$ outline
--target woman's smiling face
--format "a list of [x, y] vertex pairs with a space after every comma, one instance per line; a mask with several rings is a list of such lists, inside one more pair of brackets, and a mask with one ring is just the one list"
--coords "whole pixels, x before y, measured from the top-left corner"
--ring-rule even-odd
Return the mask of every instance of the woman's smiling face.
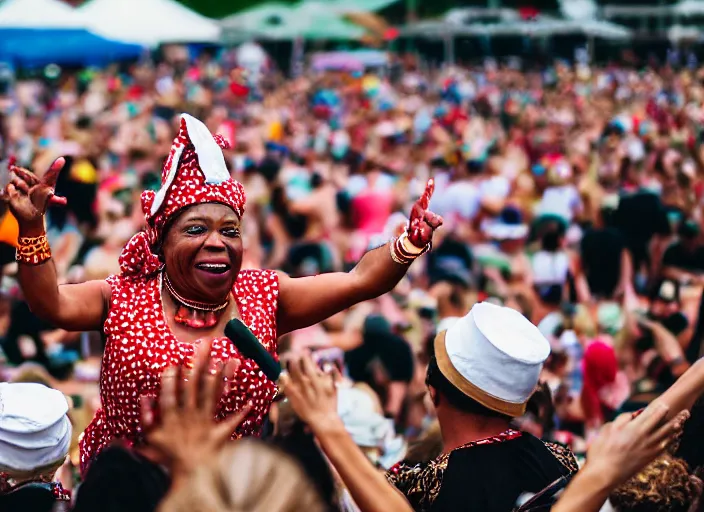
[[240, 220], [237, 214], [228, 206], [216, 203], [207, 203], [189, 207], [179, 214], [168, 229], [163, 243], [163, 253], [168, 276], [176, 291], [186, 299], [213, 304], [221, 303], [226, 299], [232, 288], [241, 267], [243, 251], [243, 246], [240, 234]]

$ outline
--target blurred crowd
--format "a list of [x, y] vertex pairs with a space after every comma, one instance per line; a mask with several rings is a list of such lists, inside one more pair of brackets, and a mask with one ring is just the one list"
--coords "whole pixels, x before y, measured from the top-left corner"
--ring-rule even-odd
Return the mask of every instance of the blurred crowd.
[[[191, 113], [234, 144], [225, 154], [230, 173], [245, 186], [248, 208], [243, 224], [244, 268], [281, 269], [295, 278], [351, 268], [365, 252], [393, 238], [430, 177], [436, 182], [430, 208], [446, 221], [435, 235], [432, 252], [422, 257], [393, 292], [278, 340], [282, 362], [309, 350], [319, 365], [342, 373], [337, 409], [349, 433], [373, 463], [386, 471], [401, 461], [427, 461], [442, 453], [443, 445], [424, 380], [435, 334], [450, 327], [478, 302], [487, 301], [514, 308], [539, 327], [552, 349], [525, 415], [515, 420], [515, 428], [568, 447], [582, 460], [603, 425], [621, 413], [639, 411], [671, 387], [703, 353], [704, 219], [704, 68], [556, 63], [538, 68], [495, 61], [426, 71], [411, 57], [399, 57], [387, 68], [356, 72], [305, 73], [298, 78], [284, 78], [259, 47], [249, 47], [247, 52], [204, 53], [194, 59], [181, 50], [164, 53], [159, 60], [100, 70], [46, 69], [42, 76], [0, 76], [1, 140], [5, 158], [42, 174], [58, 156], [67, 159], [55, 193], [67, 197], [67, 206], [52, 206], [47, 213], [47, 233], [60, 282], [76, 283], [120, 273], [118, 259], [125, 243], [144, 226], [139, 193], [160, 188], [160, 172], [182, 112]], [[63, 331], [39, 321], [28, 308], [14, 278], [17, 223], [5, 207], [0, 223], [2, 381], [41, 382], [70, 395], [74, 434], [67, 471], [78, 465], [77, 439], [99, 405], [97, 383], [103, 346], [101, 333]], [[690, 447], [685, 454], [662, 456], [611, 495], [616, 510], [693, 510], [702, 489], [695, 472], [704, 462], [701, 452]], [[275, 407], [272, 422], [301, 439], [294, 414], [285, 404]], [[701, 414], [695, 406], [683, 438], [701, 430]], [[204, 472], [200, 485], [245, 485], [241, 482], [214, 484]], [[235, 448], [245, 460], [251, 444]], [[10, 179], [4, 162], [0, 186]]]

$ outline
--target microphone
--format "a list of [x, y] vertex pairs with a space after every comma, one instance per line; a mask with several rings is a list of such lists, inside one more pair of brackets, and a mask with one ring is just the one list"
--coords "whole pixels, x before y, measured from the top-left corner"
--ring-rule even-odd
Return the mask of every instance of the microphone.
[[243, 356], [255, 362], [266, 376], [274, 382], [277, 382], [282, 372], [281, 366], [267, 350], [262, 345], [247, 326], [239, 319], [233, 319], [228, 322], [225, 327], [225, 335], [235, 346]]

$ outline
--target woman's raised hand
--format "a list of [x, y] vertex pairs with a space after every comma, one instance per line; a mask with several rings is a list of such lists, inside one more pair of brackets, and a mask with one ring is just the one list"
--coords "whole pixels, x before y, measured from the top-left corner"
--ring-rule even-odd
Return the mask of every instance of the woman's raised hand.
[[640, 415], [633, 419], [631, 414], [622, 414], [611, 423], [604, 425], [588, 451], [586, 467], [607, 478], [614, 488], [627, 480], [643, 468], [663, 452], [667, 447], [681, 432], [684, 424], [689, 417], [689, 411], [682, 411], [667, 422], [669, 407], [658, 403], [652, 403]]
[[434, 179], [429, 179], [424, 192], [418, 201], [413, 206], [410, 214], [408, 230], [408, 239], [416, 248], [423, 248], [432, 241], [433, 234], [436, 229], [442, 225], [443, 221], [442, 217], [428, 210], [430, 200], [434, 191]]
[[149, 448], [157, 453], [146, 452], [153, 458], [169, 466], [174, 478], [184, 476], [215, 455], [245, 418], [251, 407], [246, 407], [219, 422], [215, 420], [217, 405], [229, 380], [231, 380], [240, 364], [238, 360], [233, 360], [224, 365], [215, 365], [210, 359], [212, 340], [198, 345], [192, 370], [182, 367], [168, 367], [163, 374], [158, 407], [145, 397], [141, 398], [142, 423]]
[[13, 173], [10, 181], [5, 190], [4, 198], [8, 203], [10, 210], [20, 225], [29, 225], [37, 223], [43, 223], [43, 216], [50, 205], [66, 205], [66, 199], [55, 195], [55, 187], [58, 176], [65, 164], [64, 158], [58, 158], [51, 166], [41, 179], [26, 169], [12, 165], [9, 170]]

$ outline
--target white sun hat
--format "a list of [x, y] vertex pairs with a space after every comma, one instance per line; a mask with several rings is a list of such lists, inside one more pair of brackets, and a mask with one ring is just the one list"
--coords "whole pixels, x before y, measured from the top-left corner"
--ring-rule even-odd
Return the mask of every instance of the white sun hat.
[[61, 392], [36, 383], [0, 383], [0, 471], [30, 472], [63, 461], [68, 452], [72, 433], [71, 423], [67, 415], [69, 402]]
[[483, 302], [474, 306], [468, 314], [456, 322], [446, 331], [440, 332], [435, 340], [435, 354], [439, 369], [448, 381], [464, 394], [490, 409], [512, 417], [521, 416], [525, 411], [526, 404], [536, 387], [543, 364], [550, 353], [550, 344], [537, 327], [516, 310]]

